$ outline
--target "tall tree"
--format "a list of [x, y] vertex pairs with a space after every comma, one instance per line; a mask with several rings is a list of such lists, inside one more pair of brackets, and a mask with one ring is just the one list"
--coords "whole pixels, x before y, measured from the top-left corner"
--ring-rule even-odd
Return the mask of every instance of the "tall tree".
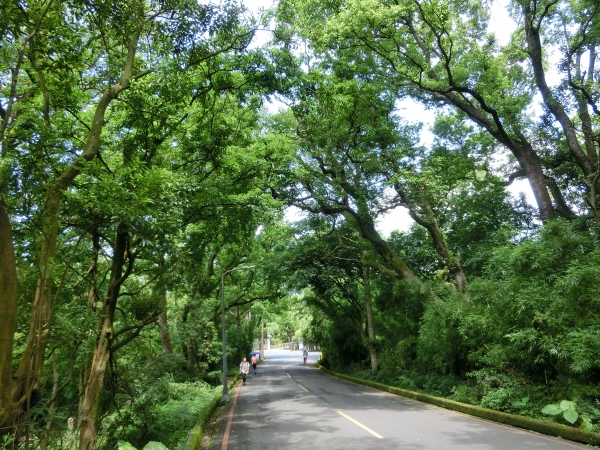
[[[2, 430], [16, 423], [20, 414], [31, 406], [41, 377], [60, 287], [55, 284], [61, 232], [64, 225], [65, 198], [78, 191], [74, 182], [97, 158], [109, 173], [108, 178], [115, 175], [110, 153], [116, 144], [125, 152], [136, 146], [146, 154], [135, 158], [134, 167], [153, 166], [160, 145], [176, 145], [172, 137], [175, 130], [183, 129], [178, 138], [184, 141], [192, 138], [193, 120], [203, 116], [218, 103], [219, 94], [245, 84], [230, 74], [241, 67], [240, 59], [222, 64], [225, 55], [241, 55], [252, 37], [252, 30], [240, 24], [240, 8], [232, 4], [224, 8], [185, 1], [167, 2], [48, 2], [15, 9], [1, 25], [5, 55], [1, 69], [10, 74], [1, 94], [2, 191], [9, 205], [41, 229], [41, 233], [23, 241], [41, 246], [38, 260], [39, 274], [33, 304], [30, 330], [13, 383], [17, 398], [1, 405], [1, 411], [17, 411], [2, 417]], [[92, 231], [95, 249], [107, 217], [98, 213], [87, 231]], [[93, 256], [88, 299], [92, 305], [97, 303], [96, 292], [97, 256]], [[98, 206], [97, 197], [89, 196], [74, 219], [82, 226], [90, 205]], [[114, 244], [116, 259], [134, 260], [120, 254], [126, 232], [120, 232]], [[4, 340], [0, 350], [3, 360], [9, 360], [14, 352]], [[144, 234], [129, 217], [121, 223], [125, 228]], [[93, 448], [93, 437], [86, 435], [85, 447]], [[15, 325], [8, 321], [7, 334], [14, 334]], [[116, 99], [120, 102], [115, 114], [111, 113]], [[2, 239], [8, 239], [11, 233], [2, 233]], [[118, 112], [129, 109], [131, 113], [123, 115]], [[144, 110], [151, 105], [159, 111]], [[129, 201], [136, 196], [130, 191]], [[253, 108], [259, 103], [250, 101]], [[117, 277], [113, 287], [120, 283]]]
[[17, 274], [10, 222], [6, 206], [0, 197], [0, 240], [0, 304], [4, 313], [3, 325], [0, 332], [0, 417], [0, 423], [11, 422], [11, 416], [16, 413], [12, 405], [19, 400], [19, 393], [12, 390], [12, 353], [16, 323], [18, 293], [17, 286]]
[[[515, 33], [513, 41], [504, 47], [486, 30], [490, 11], [485, 5], [459, 0], [449, 2], [408, 0], [397, 2], [350, 0], [342, 2], [296, 2], [292, 0], [280, 3], [280, 18], [313, 44], [319, 56], [330, 50], [351, 65], [361, 68], [361, 72], [381, 79], [399, 88], [402, 94], [432, 106], [450, 106], [468, 117], [515, 157], [521, 170], [516, 176], [526, 176], [532, 188], [542, 221], [559, 216], [570, 218], [574, 216], [573, 207], [567, 200], [570, 189], [591, 191], [597, 169], [593, 165], [596, 143], [589, 138], [594, 134], [576, 132], [565, 106], [559, 104], [557, 94], [545, 83], [542, 62], [543, 47], [540, 38], [545, 31], [542, 26], [551, 17], [558, 18], [561, 10], [568, 33], [575, 32], [563, 50], [569, 64], [565, 65], [572, 92], [579, 100], [579, 114], [588, 131], [592, 122], [587, 118], [595, 103], [595, 85], [584, 80], [574, 84], [577, 56], [588, 51], [590, 67], [594, 68], [598, 8], [595, 4], [584, 2], [571, 3], [556, 1], [515, 2], [522, 9], [527, 41], [527, 54], [520, 49], [519, 33]], [[562, 131], [554, 136], [549, 148], [542, 146], [536, 136], [545, 124], [531, 120], [529, 110], [535, 103], [536, 88], [541, 93], [553, 117], [561, 123]], [[563, 144], [570, 149], [572, 159], [578, 166], [583, 183], [565, 178], [556, 165]], [[574, 201], [588, 210], [595, 201], [589, 195]], [[547, 48], [555, 41], [556, 31], [547, 27]], [[527, 59], [532, 63], [532, 70], [522, 64]]]
[[[351, 77], [351, 70], [338, 69], [334, 64], [334, 70], [339, 70], [340, 76], [321, 77], [317, 71], [308, 75], [302, 100], [293, 108], [296, 134], [293, 140], [296, 144], [294, 170], [286, 174], [285, 185], [278, 192], [292, 204], [311, 212], [342, 216], [359, 231], [362, 238], [368, 241], [387, 266], [378, 265], [390, 275], [406, 279], [410, 283], [422, 286], [421, 281], [378, 233], [374, 221], [379, 215], [398, 206], [406, 206], [417, 222], [428, 230], [435, 248], [444, 259], [450, 273], [455, 277], [459, 292], [466, 293], [467, 282], [459, 261], [451, 252], [436, 217], [431, 191], [440, 191], [438, 198], [448, 194], [443, 188], [452, 183], [433, 182], [432, 171], [426, 166], [427, 156], [421, 147], [413, 143], [414, 128], [397, 126], [393, 112], [394, 90], [388, 90], [374, 82], [366, 83], [344, 78]], [[298, 180], [303, 184], [300, 190]]]
[[[96, 100], [94, 114], [86, 133], [82, 138], [81, 152], [65, 167], [61, 169], [56, 177], [52, 177], [47, 184], [41, 218], [43, 239], [39, 262], [39, 275], [33, 305], [31, 323], [28, 339], [15, 376], [16, 383], [15, 390], [20, 393], [18, 401], [12, 407], [25, 411], [32, 403], [32, 393], [38, 386], [45, 358], [44, 354], [50, 331], [53, 311], [52, 297], [53, 285], [53, 264], [56, 257], [60, 205], [65, 192], [71, 185], [86, 163], [96, 156], [108, 106], [124, 90], [128, 89], [132, 81], [145, 74], [134, 69], [134, 62], [141, 30], [136, 19], [138, 11], [132, 4], [132, 26], [126, 31], [130, 38], [125, 41], [125, 52], [121, 46], [121, 58], [117, 57], [117, 61], [121, 61], [121, 67], [115, 71], [116, 78]], [[31, 37], [20, 45], [16, 64], [11, 70], [13, 75], [7, 107], [10, 107], [21, 80], [20, 68], [24, 61], [23, 49], [30, 50], [27, 54], [31, 69], [35, 71], [38, 61], [36, 57], [38, 50]], [[9, 129], [17, 135], [20, 126], [7, 120], [16, 120], [17, 116], [4, 114], [2, 132], [3, 157], [9, 157], [16, 147], [6, 145], [8, 137], [5, 132]], [[49, 2], [45, 6], [44, 14], [52, 6], [57, 16], [63, 16], [68, 19], [74, 11], [69, 9], [68, 5]], [[44, 32], [56, 32], [61, 27], [69, 29], [68, 22], [61, 24], [53, 21]], [[40, 34], [44, 18], [42, 14], [35, 23], [33, 30]], [[47, 95], [45, 79], [42, 75], [39, 79], [39, 84], [43, 97]], [[49, 118], [45, 104], [43, 114], [47, 122]], [[31, 97], [38, 91], [35, 87], [30, 87]], [[2, 185], [7, 186], [8, 179], [4, 178]], [[18, 33], [20, 26], [13, 30]], [[26, 121], [21, 127], [28, 126]], [[13, 413], [13, 418], [19, 417]]]

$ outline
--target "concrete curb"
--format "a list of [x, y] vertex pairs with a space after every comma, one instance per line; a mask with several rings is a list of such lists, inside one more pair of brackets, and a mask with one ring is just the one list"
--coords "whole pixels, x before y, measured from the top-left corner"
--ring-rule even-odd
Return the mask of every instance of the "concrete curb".
[[365, 380], [334, 372], [315, 364], [322, 372], [341, 379], [414, 400], [430, 404], [476, 417], [541, 433], [587, 444], [600, 445], [600, 433], [586, 431], [553, 422], [548, 422], [523, 416], [511, 414], [477, 406], [462, 403], [443, 398], [433, 396], [394, 387], [371, 381]]
[[[187, 440], [183, 447], [183, 450], [197, 450], [200, 448], [205, 427], [208, 421], [222, 397], [222, 392], [215, 395], [215, 397], [205, 407], [201, 412], [193, 429], [191, 430]], [[228, 384], [229, 391], [232, 391], [239, 378], [239, 372]]]

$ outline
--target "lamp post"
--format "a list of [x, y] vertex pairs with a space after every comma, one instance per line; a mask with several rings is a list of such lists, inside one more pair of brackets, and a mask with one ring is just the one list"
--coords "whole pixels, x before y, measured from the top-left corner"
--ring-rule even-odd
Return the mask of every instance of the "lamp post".
[[224, 277], [225, 275], [234, 271], [243, 270], [247, 270], [255, 268], [257, 266], [253, 265], [251, 266], [244, 266], [228, 270], [222, 273], [221, 281], [222, 303], [222, 334], [223, 356], [223, 375], [222, 377], [223, 381], [222, 402], [229, 402], [229, 393], [227, 383], [227, 364], [226, 341], [226, 332], [225, 309]]

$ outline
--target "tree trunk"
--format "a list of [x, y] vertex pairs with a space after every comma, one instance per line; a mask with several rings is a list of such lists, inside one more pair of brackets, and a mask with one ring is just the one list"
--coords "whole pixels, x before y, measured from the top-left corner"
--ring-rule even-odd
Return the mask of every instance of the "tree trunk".
[[118, 225], [108, 290], [102, 310], [98, 335], [94, 351], [92, 362], [86, 383], [79, 418], [80, 441], [79, 450], [92, 450], [96, 449], [97, 433], [96, 425], [100, 396], [104, 383], [104, 379], [110, 356], [110, 346], [113, 329], [114, 315], [121, 286], [128, 274], [123, 274], [126, 258], [129, 258], [129, 269], [132, 265], [132, 256], [127, 253], [129, 241], [128, 227], [122, 223]]
[[[190, 357], [191, 351], [189, 347], [188, 339], [187, 334], [185, 338], [186, 339], [182, 339], [182, 353], [185, 359], [189, 362], [192, 362]], [[188, 300], [184, 306], [181, 317], [182, 324], [186, 324], [188, 321], [189, 315], [192, 309], [192, 303]]]
[[553, 94], [546, 82], [541, 40], [538, 29], [533, 25], [535, 12], [531, 11], [528, 2], [523, 3], [524, 28], [528, 46], [527, 51], [533, 68], [535, 81], [538, 89], [541, 94], [545, 104], [554, 117], [560, 124], [571, 154], [583, 172], [584, 176], [589, 176], [593, 174], [595, 170], [582, 148], [579, 142], [575, 128], [564, 108]]
[[264, 317], [261, 321], [261, 333], [260, 352], [260, 356], [261, 360], [264, 360], [265, 341], [264, 340]]
[[[541, 221], [551, 220], [556, 217], [552, 201], [545, 184], [545, 175], [537, 153], [523, 135], [516, 130], [514, 131], [520, 136], [518, 140], [508, 134], [498, 116], [497, 112], [493, 110], [493, 121], [488, 117], [484, 111], [454, 92], [437, 93], [437, 98], [457, 107], [469, 116], [473, 121], [487, 130], [490, 135], [503, 145], [507, 147], [516, 158], [528, 179], [538, 206]], [[477, 101], [483, 102], [483, 98]]]
[[[412, 219], [427, 230], [432, 240], [433, 246], [436, 251], [443, 259], [449, 272], [455, 277], [459, 292], [464, 295], [467, 290], [467, 280], [460, 262], [460, 258], [453, 255], [448, 246], [442, 230], [439, 226], [435, 213], [432, 207], [426, 191], [426, 187], [422, 185], [418, 187], [418, 192], [419, 202], [415, 203], [396, 183], [395, 188], [407, 208]], [[420, 210], [424, 217], [418, 214]], [[469, 299], [465, 295], [464, 299]]]
[[[532, 146], [527, 142], [516, 143], [514, 140], [509, 148], [518, 161], [525, 172], [533, 192], [538, 208], [540, 215], [540, 219], [544, 222], [555, 218], [556, 216], [553, 203], [547, 187], [545, 175], [538, 156]], [[560, 198], [558, 201], [564, 201], [559, 190]]]
[[97, 288], [98, 262], [98, 257], [100, 249], [100, 236], [96, 228], [92, 233], [92, 258], [88, 272], [89, 281], [90, 285], [88, 292], [88, 304], [93, 311], [96, 311], [96, 303], [99, 299]]
[[52, 402], [49, 406], [49, 415], [50, 417], [46, 425], [46, 431], [41, 441], [41, 450], [47, 450], [54, 417], [54, 413], [56, 408], [56, 396], [58, 391], [59, 383], [59, 373], [57, 369], [56, 352], [54, 352], [53, 355], [52, 367], [53, 373], [53, 379]]
[[[581, 124], [587, 156], [594, 171], [596, 171], [598, 167], [598, 158], [593, 127], [593, 123], [588, 110], [588, 105], [584, 96], [579, 91], [574, 90], [574, 95], [577, 101], [578, 107], [578, 114], [581, 121]], [[593, 50], [590, 50], [590, 67], [587, 69], [593, 71], [588, 73], [588, 84], [592, 84], [594, 79], [594, 62], [595, 54]], [[578, 52], [576, 62], [576, 82], [582, 79], [581, 68], [581, 54]]]
[[[77, 427], [80, 422], [82, 420], [80, 419], [81, 411], [83, 411], [83, 406], [84, 396], [86, 385], [87, 380], [89, 375], [89, 365], [87, 365], [82, 367], [79, 373], [78, 384], [78, 395], [79, 393], [78, 402], [78, 407], [79, 415], [77, 421]], [[69, 430], [73, 431], [74, 427]]]
[[[580, 91], [574, 88], [573, 92], [578, 104], [578, 110], [584, 138], [584, 142], [588, 158], [594, 170], [594, 177], [586, 180], [589, 188], [589, 195], [588, 202], [593, 215], [597, 230], [600, 231], [600, 217], [597, 206], [597, 196], [598, 180], [600, 177], [600, 169], [596, 144], [596, 138], [594, 134], [593, 123], [588, 110], [588, 104], [585, 98]], [[595, 51], [593, 46], [589, 52], [589, 59], [588, 76], [587, 85], [594, 83]], [[581, 64], [581, 54], [578, 52], [576, 62], [576, 82], [582, 81]], [[573, 82], [569, 83], [573, 86]]]
[[132, 72], [139, 35], [138, 31], [133, 37], [124, 67], [122, 79], [104, 93], [97, 104], [92, 124], [81, 156], [66, 169], [50, 186], [47, 191], [43, 220], [43, 241], [39, 267], [39, 276], [33, 303], [31, 324], [25, 348], [15, 377], [18, 383], [17, 390], [26, 396], [26, 400], [30, 405], [32, 393], [39, 383], [44, 362], [45, 350], [48, 341], [53, 311], [51, 297], [53, 285], [53, 265], [56, 255], [58, 233], [59, 229], [58, 225], [60, 205], [63, 194], [70, 186], [82, 169], [84, 163], [91, 160], [96, 156], [104, 123], [106, 111], [110, 103], [125, 89], [129, 87], [133, 76]]
[[[376, 372], [378, 368], [378, 356], [376, 346], [376, 339], [372, 303], [372, 296], [370, 284], [370, 270], [369, 266], [362, 264], [363, 285], [367, 320], [367, 332], [369, 344], [369, 349], [371, 362], [372, 372]], [[367, 250], [362, 250], [362, 260], [367, 259]]]
[[18, 389], [29, 398], [34, 388], [36, 388], [42, 373], [45, 349], [49, 336], [52, 313], [51, 293], [53, 281], [53, 263], [56, 256], [56, 249], [58, 230], [58, 213], [62, 191], [51, 188], [48, 193], [45, 208], [45, 219], [43, 225], [44, 238], [39, 266], [39, 273], [32, 310], [31, 323], [27, 341], [15, 377], [19, 385]]
[[160, 333], [163, 355], [173, 354], [173, 351], [168, 325], [166, 307], [166, 291], [163, 296], [162, 293], [159, 297], [159, 307], [163, 310], [158, 316], [158, 324]]
[[[166, 285], [164, 281], [164, 273], [162, 273], [157, 286], [158, 294], [158, 301], [161, 312], [158, 316], [158, 323], [160, 334], [163, 354], [166, 355], [173, 353], [172, 345], [168, 326], [167, 313], [167, 292]], [[159, 270], [164, 271], [164, 257], [162, 254], [159, 263]]]
[[458, 290], [461, 294], [465, 294], [467, 290], [467, 280], [458, 257], [454, 256], [449, 249], [443, 233], [439, 226], [434, 212], [428, 200], [423, 200], [423, 206], [429, 225], [427, 228], [432, 239], [435, 249], [440, 256], [442, 256], [450, 274], [454, 276], [457, 282]]
[[574, 213], [566, 202], [559, 187], [553, 178], [547, 176], [546, 181], [547, 187], [552, 196], [558, 212], [560, 216], [567, 219], [571, 219], [576, 217], [576, 214]]
[[420, 280], [389, 246], [385, 240], [381, 238], [375, 227], [375, 224], [370, 216], [359, 210], [358, 212], [350, 211], [345, 211], [343, 214], [346, 219], [356, 223], [359, 232], [362, 237], [371, 243], [374, 249], [383, 259], [387, 263], [400, 275], [409, 283], [420, 287], [422, 284]]
[[11, 227], [8, 212], [5, 204], [0, 196], [0, 311], [2, 311], [2, 319], [0, 329], [0, 438], [8, 432], [15, 419], [15, 402], [20, 398], [20, 393], [16, 392], [16, 399], [13, 395], [12, 363], [14, 335], [16, 327], [18, 292], [16, 258], [13, 246]]

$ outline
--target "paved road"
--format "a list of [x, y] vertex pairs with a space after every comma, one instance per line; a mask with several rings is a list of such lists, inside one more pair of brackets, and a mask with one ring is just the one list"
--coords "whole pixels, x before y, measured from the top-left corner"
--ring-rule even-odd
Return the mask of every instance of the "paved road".
[[[586, 447], [578, 444], [495, 424], [367, 388], [330, 377], [313, 368], [312, 364], [318, 357], [317, 352], [309, 355], [309, 365], [303, 365], [301, 351], [270, 350], [265, 353], [266, 361], [259, 366], [257, 375], [250, 375], [245, 386], [238, 386], [231, 392], [232, 404], [224, 413], [213, 448], [215, 450], [224, 450], [222, 441], [227, 441], [226, 449], [294, 450], [299, 449], [324, 450], [375, 449], [414, 450], [502, 450], [509, 449], [532, 450], [563, 450]], [[229, 413], [234, 408], [229, 432], [224, 439]]]

